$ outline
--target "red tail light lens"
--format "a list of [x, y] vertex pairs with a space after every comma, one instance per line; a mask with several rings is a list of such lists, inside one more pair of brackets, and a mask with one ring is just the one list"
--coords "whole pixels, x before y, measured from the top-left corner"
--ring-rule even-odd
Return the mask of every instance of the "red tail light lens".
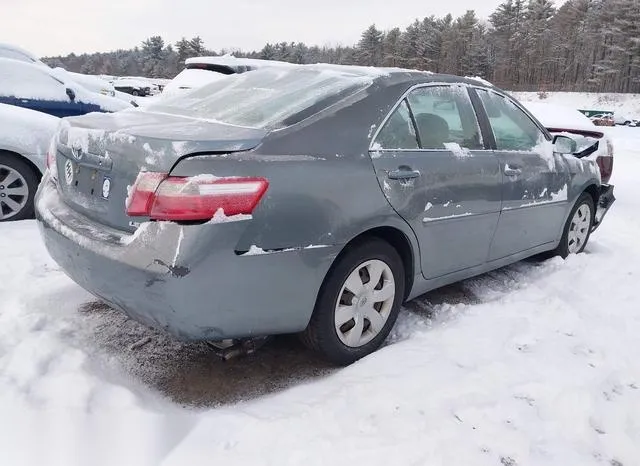
[[167, 178], [167, 174], [163, 173], [147, 172], [141, 172], [135, 182], [128, 195], [126, 203], [127, 213], [130, 216], [148, 216], [153, 204], [155, 193], [161, 182]]
[[50, 173], [55, 180], [57, 178], [56, 155], [57, 146], [55, 137], [51, 142], [47, 151], [46, 158], [46, 166]]
[[263, 178], [218, 178], [211, 176], [199, 176], [190, 178], [169, 176], [161, 173], [141, 173], [138, 178], [129, 197], [126, 213], [130, 216], [147, 216], [155, 220], [182, 221], [203, 221], [211, 219], [220, 209], [228, 216], [243, 214], [251, 214], [262, 198], [268, 188], [268, 181]]

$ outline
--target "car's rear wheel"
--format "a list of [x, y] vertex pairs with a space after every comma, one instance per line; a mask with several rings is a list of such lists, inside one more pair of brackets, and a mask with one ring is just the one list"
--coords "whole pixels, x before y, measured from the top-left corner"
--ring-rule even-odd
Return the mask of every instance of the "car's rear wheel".
[[405, 276], [402, 260], [396, 250], [386, 242], [376, 238], [371, 238], [355, 245], [340, 257], [327, 276], [319, 294], [311, 320], [301, 337], [306, 345], [336, 364], [347, 365], [371, 353], [380, 347], [393, 327], [404, 298]]
[[561, 241], [555, 252], [564, 258], [568, 257], [571, 254], [578, 254], [584, 251], [590, 236], [595, 211], [593, 199], [588, 193], [583, 193], [574, 206], [567, 220]]
[[39, 182], [38, 178], [31, 167], [25, 162], [14, 156], [4, 153], [0, 153], [0, 222], [28, 219], [34, 217], [34, 198]]

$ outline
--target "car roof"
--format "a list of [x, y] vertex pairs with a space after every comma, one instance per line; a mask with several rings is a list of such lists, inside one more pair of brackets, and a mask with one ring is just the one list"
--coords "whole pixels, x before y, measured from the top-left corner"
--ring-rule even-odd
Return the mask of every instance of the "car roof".
[[66, 82], [60, 76], [47, 66], [41, 66], [40, 64], [23, 61], [10, 58], [0, 57], [0, 67], [7, 69], [11, 69], [12, 68], [20, 70], [33, 70], [42, 73], [47, 74], [58, 81], [64, 84]]
[[229, 66], [241, 66], [258, 68], [263, 67], [288, 66], [286, 67], [295, 66], [296, 65], [289, 63], [280, 61], [259, 59], [237, 58], [231, 55], [225, 55], [221, 56], [213, 56], [193, 57], [185, 60], [185, 65], [202, 64]]
[[[40, 63], [40, 61], [37, 57], [27, 50], [12, 44], [4, 43], [0, 43], [0, 50], [11, 51], [23, 56], [29, 59], [31, 61], [22, 60], [15, 58], [13, 58], [17, 60], [22, 61], [29, 63]], [[10, 57], [3, 57], [0, 53], [0, 57], [5, 58], [12, 58]]]
[[404, 81], [409, 84], [413, 83], [417, 84], [425, 82], [461, 83], [483, 87], [493, 87], [490, 83], [481, 78], [455, 76], [411, 69], [392, 67], [376, 67], [352, 65], [345, 65], [322, 63], [300, 65], [279, 61], [243, 58], [238, 58], [228, 55], [209, 57], [197, 57], [189, 58], [184, 62], [188, 65], [199, 64], [206, 64], [228, 66], [243, 66], [259, 68], [278, 67], [285, 67], [289, 69], [307, 69], [330, 70], [347, 75], [363, 76], [384, 79], [394, 84], [398, 84]]
[[463, 77], [404, 68], [390, 67], [374, 67], [351, 65], [342, 65], [326, 64], [318, 63], [320, 64], [298, 65], [301, 69], [310, 69], [329, 70], [348, 75], [364, 77], [369, 77], [382, 86], [392, 86], [403, 84], [410, 86], [422, 84], [464, 84], [484, 88], [493, 88], [493, 85], [481, 78]]

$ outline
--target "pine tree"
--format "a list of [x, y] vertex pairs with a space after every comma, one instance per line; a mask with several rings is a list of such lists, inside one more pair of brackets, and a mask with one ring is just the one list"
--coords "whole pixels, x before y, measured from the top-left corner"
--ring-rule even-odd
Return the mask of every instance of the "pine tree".
[[386, 33], [384, 37], [382, 47], [383, 53], [382, 62], [383, 66], [396, 67], [400, 65], [401, 57], [401, 50], [400, 46], [401, 40], [401, 32], [399, 28], [394, 28]]
[[362, 35], [357, 47], [358, 53], [358, 60], [360, 64], [371, 66], [379, 66], [382, 61], [383, 49], [382, 45], [384, 36], [382, 31], [378, 30], [375, 25], [371, 25]]

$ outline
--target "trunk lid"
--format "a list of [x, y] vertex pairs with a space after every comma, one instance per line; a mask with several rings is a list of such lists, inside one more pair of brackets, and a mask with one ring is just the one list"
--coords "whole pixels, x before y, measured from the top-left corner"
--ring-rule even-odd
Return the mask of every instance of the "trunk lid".
[[209, 153], [228, 153], [250, 150], [258, 146], [266, 134], [265, 130], [233, 126], [221, 123], [163, 114], [158, 114], [141, 111], [127, 111], [113, 114], [94, 114], [63, 120], [58, 136], [56, 164], [61, 194], [66, 204], [88, 217], [106, 226], [120, 230], [134, 232], [137, 223], [146, 220], [142, 218], [131, 218], [126, 215], [126, 198], [140, 171], [168, 173], [179, 160], [188, 156]]

